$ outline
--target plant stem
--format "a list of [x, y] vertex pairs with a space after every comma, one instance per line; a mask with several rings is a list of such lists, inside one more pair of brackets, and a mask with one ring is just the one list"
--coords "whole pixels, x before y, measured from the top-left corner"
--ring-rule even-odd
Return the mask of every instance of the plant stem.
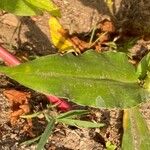
[[[0, 57], [4, 62], [7, 66], [15, 66], [21, 64], [21, 63], [15, 56], [10, 53], [4, 48], [1, 46], [0, 47]], [[51, 95], [46, 95], [47, 99], [52, 103], [57, 105], [58, 108], [62, 111], [67, 111], [71, 109], [71, 106], [64, 100], [55, 96]]]
[[20, 64], [21, 63], [16, 57], [11, 54], [5, 49], [1, 46], [0, 47], [0, 57], [4, 62], [7, 66], [15, 66]]

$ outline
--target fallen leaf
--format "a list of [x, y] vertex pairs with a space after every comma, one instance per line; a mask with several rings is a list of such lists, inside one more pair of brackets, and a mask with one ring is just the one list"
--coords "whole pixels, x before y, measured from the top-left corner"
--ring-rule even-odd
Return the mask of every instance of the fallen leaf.
[[17, 121], [21, 115], [25, 114], [30, 112], [30, 108], [29, 105], [28, 100], [31, 96], [30, 93], [16, 90], [12, 89], [8, 90], [3, 91], [4, 96], [8, 98], [9, 102], [11, 103], [11, 107], [12, 111], [10, 114], [11, 118], [10, 116], [10, 120], [11, 124], [16, 124]]
[[68, 52], [71, 50], [71, 51], [75, 51], [74, 46], [70, 40], [68, 36], [67, 31], [63, 29], [63, 28], [59, 22], [55, 17], [52, 17], [49, 19], [50, 33], [51, 40], [55, 47], [58, 48], [59, 52], [63, 53]]
[[9, 100], [13, 103], [17, 103], [21, 104], [26, 103], [31, 96], [30, 97], [30, 93], [16, 90], [12, 89], [7, 90], [3, 91], [4, 97], [5, 95], [8, 99]]
[[76, 48], [77, 49], [82, 52], [83, 52], [87, 49], [89, 48], [89, 43], [86, 42], [80, 39], [76, 36], [72, 36], [71, 38], [70, 36], [70, 39]]
[[101, 23], [100, 24], [100, 28], [103, 32], [107, 32], [112, 33], [116, 31], [114, 30], [116, 30], [114, 25], [112, 21], [106, 20], [105, 20]]

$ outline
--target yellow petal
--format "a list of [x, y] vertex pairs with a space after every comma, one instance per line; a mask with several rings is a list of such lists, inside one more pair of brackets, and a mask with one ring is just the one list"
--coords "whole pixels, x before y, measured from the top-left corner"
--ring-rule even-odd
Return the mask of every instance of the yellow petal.
[[59, 22], [55, 17], [52, 17], [49, 19], [50, 33], [51, 40], [55, 47], [59, 49], [60, 52], [66, 52], [74, 49], [74, 47], [71, 41], [66, 37], [65, 38], [65, 34], [62, 33], [65, 32], [65, 31], [62, 26], [61, 26]]

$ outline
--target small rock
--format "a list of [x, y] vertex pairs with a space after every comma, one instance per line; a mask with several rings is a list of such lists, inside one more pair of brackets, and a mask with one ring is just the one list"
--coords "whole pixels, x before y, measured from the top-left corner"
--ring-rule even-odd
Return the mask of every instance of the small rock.
[[17, 27], [19, 22], [19, 20], [15, 15], [11, 14], [7, 13], [9, 14], [5, 14], [1, 17], [2, 19], [2, 23], [4, 24], [8, 24], [6, 25]]

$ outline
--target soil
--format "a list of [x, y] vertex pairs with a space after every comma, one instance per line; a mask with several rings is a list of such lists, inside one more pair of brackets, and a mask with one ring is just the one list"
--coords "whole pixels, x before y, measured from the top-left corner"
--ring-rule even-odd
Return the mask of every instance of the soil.
[[54, 1], [58, 7], [59, 5], [60, 11], [61, 9], [62, 16], [60, 20], [63, 25], [64, 29], [68, 29], [70, 33], [70, 34], [77, 33], [88, 33], [95, 24], [96, 26], [99, 22], [105, 20], [103, 19], [107, 19], [111, 18], [107, 15], [102, 15], [98, 12], [100, 11], [104, 11], [104, 12], [108, 11], [107, 8], [104, 3], [98, 4], [101, 2], [97, 1], [89, 0], [88, 1], [84, 0], [81, 1], [77, 0], [78, 1], [70, 0], [72, 1], [68, 0], [63, 1], [59, 0], [54, 0]]
[[86, 33], [90, 31], [93, 26], [98, 25], [101, 21], [106, 20], [110, 20], [114, 22], [118, 32], [123, 32], [132, 34], [136, 35], [140, 35], [144, 33], [150, 33], [150, 14], [149, 9], [150, 5], [150, 1], [148, 0], [142, 1], [144, 0], [113, 0], [111, 5], [110, 3], [112, 1], [97, 0], [53, 0], [60, 8], [62, 14], [62, 18], [60, 20], [63, 25], [64, 28], [69, 30], [70, 34], [75, 33]]
[[[47, 142], [45, 146], [46, 150], [101, 150], [106, 149], [105, 144], [108, 141], [117, 146], [117, 149], [120, 149], [121, 144], [121, 140], [123, 132], [122, 125], [122, 121], [123, 111], [116, 109], [109, 110], [105, 109], [100, 109], [88, 108], [91, 112], [89, 116], [86, 116], [86, 119], [90, 120], [94, 120], [101, 123], [105, 123], [105, 126], [101, 130], [97, 128], [95, 129], [91, 129], [79, 128], [71, 126], [67, 126], [63, 124], [57, 124], [52, 135]], [[0, 44], [7, 49], [16, 56], [23, 62], [33, 59], [39, 56], [56, 53], [56, 50], [50, 41], [49, 33], [48, 20], [50, 16], [49, 14], [44, 14], [43, 16], [31, 17], [16, 17], [10, 13], [0, 12]], [[43, 118], [41, 119], [33, 119], [33, 124], [30, 126], [28, 122], [24, 119], [18, 119], [17, 124], [13, 125], [10, 122], [10, 114], [12, 111], [8, 98], [4, 95], [4, 91], [14, 89], [18, 91], [31, 93], [31, 97], [28, 99], [31, 111], [31, 112], [45, 109], [48, 103], [47, 99], [43, 95], [31, 90], [24, 87], [2, 75], [1, 74], [0, 81], [0, 111], [1, 109], [0, 117], [0, 150], [34, 150], [36, 147], [36, 143], [29, 146], [23, 146], [19, 144], [32, 138], [40, 135], [44, 130], [46, 126], [46, 122]], [[96, 1], [92, 1], [86, 2], [87, 7], [86, 8], [84, 2], [76, 1], [76, 7], [72, 8], [73, 2], [68, 4], [68, 0], [61, 1], [57, 0], [53, 0], [58, 4], [61, 9], [63, 9], [61, 23], [63, 24], [64, 28], [68, 29], [70, 33], [88, 33], [94, 25], [101, 20], [108, 19], [108, 15], [99, 16], [99, 12], [98, 9], [92, 9], [97, 7]], [[132, 59], [132, 63], [136, 63], [138, 61], [149, 51], [150, 39], [149, 37], [139, 37], [135, 42], [134, 46], [130, 47], [129, 52], [130, 56]], [[150, 102], [141, 107], [141, 111], [143, 114], [147, 122], [150, 130]], [[132, 37], [124, 37], [117, 41], [119, 44], [123, 45], [124, 42]], [[92, 7], [88, 7], [90, 3]], [[24, 127], [28, 127], [26, 131]], [[51, 110], [55, 112], [57, 110]]]
[[36, 55], [40, 56], [41, 55], [46, 55], [51, 53], [55, 53], [56, 51], [50, 42], [48, 21], [49, 17], [49, 15], [47, 14], [45, 14], [44, 18], [40, 16], [31, 18], [29, 17], [17, 17], [11, 14], [5, 14], [1, 13], [0, 20], [0, 43], [6, 47], [6, 48], [11, 49], [11, 51], [15, 50], [14, 53], [24, 53], [28, 52], [29, 54], [33, 56]]

